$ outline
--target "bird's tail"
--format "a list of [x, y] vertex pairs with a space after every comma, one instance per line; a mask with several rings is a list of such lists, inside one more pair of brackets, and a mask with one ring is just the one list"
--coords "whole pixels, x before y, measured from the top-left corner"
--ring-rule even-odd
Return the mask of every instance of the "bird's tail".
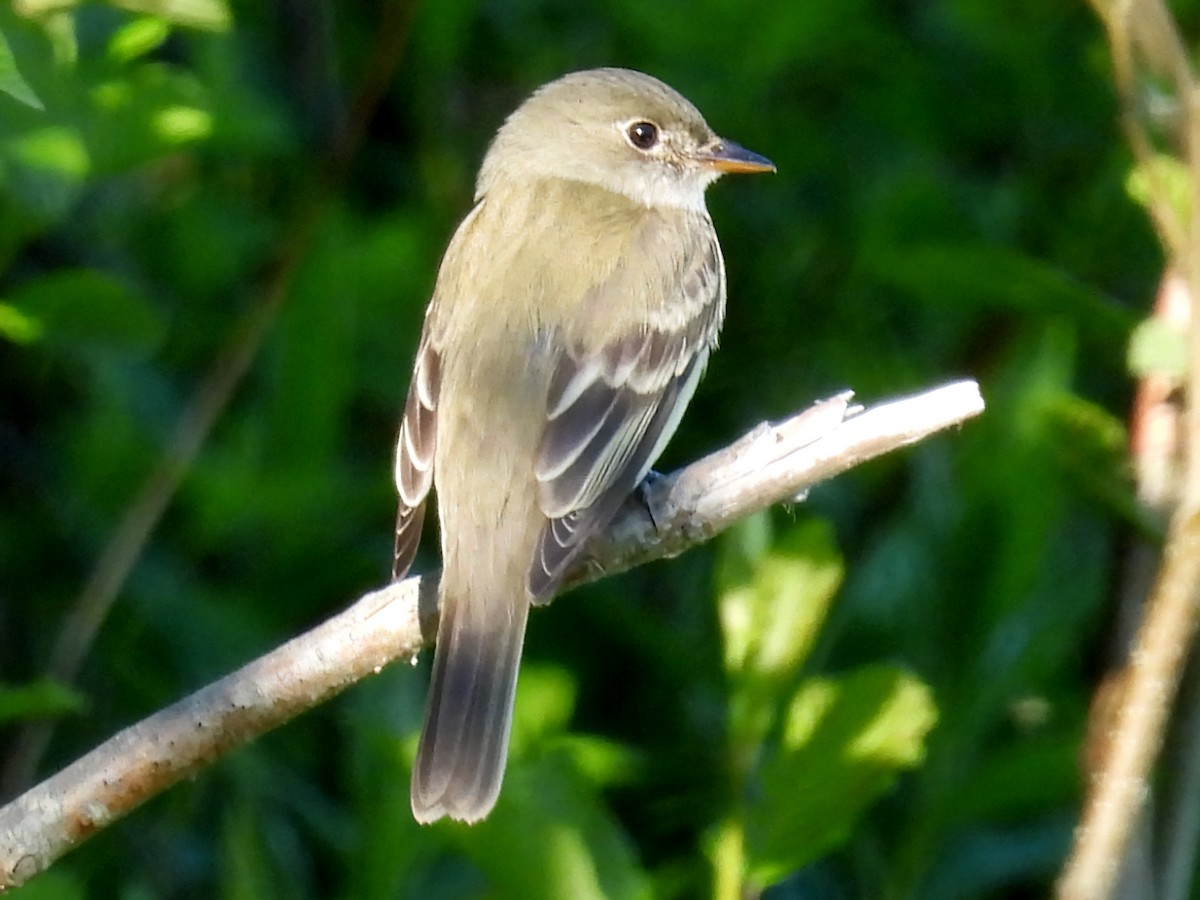
[[478, 599], [469, 592], [455, 597], [443, 593], [434, 663], [425, 716], [411, 786], [411, 806], [417, 822], [430, 823], [444, 816], [473, 823], [485, 817], [495, 804], [504, 775], [516, 684], [529, 605], [524, 596], [512, 599], [487, 596]]

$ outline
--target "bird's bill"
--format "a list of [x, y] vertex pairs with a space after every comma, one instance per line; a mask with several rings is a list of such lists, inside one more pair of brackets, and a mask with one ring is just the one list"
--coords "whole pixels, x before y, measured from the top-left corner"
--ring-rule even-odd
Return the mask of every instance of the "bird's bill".
[[776, 172], [776, 167], [770, 160], [741, 146], [734, 142], [723, 139], [703, 150], [697, 157], [698, 161], [722, 173], [753, 173]]

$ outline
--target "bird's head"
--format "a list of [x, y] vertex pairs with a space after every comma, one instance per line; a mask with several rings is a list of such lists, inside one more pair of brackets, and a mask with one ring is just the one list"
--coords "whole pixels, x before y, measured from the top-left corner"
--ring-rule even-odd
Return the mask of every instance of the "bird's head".
[[535, 182], [540, 179], [561, 178], [593, 184], [624, 195], [644, 205], [704, 209], [704, 189], [724, 173], [775, 171], [771, 161], [715, 134], [692, 103], [661, 81], [630, 69], [605, 68], [568, 74], [542, 87], [512, 113], [496, 135], [481, 168], [476, 195], [481, 198], [503, 182]]

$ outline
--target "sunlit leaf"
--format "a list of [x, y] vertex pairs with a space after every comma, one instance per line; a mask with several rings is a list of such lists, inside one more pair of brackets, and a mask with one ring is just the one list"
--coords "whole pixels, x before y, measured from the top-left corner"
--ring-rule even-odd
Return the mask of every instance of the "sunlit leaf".
[[233, 21], [227, 2], [223, 0], [109, 0], [111, 5], [127, 10], [151, 15], [176, 25], [212, 31], [227, 31]]
[[167, 144], [180, 144], [203, 139], [210, 136], [213, 128], [212, 115], [208, 112], [198, 108], [179, 105], [174, 105], [161, 110], [154, 116], [153, 127], [158, 136]]
[[567, 733], [555, 741], [555, 746], [570, 756], [574, 766], [594, 784], [605, 786], [628, 782], [638, 767], [638, 757], [632, 748], [617, 744], [610, 740], [577, 733]]
[[[720, 593], [719, 608], [728, 670], [770, 678], [791, 677], [808, 654], [840, 584], [843, 570], [828, 523], [814, 519], [803, 523], [785, 533], [769, 549], [736, 562], [727, 555], [738, 551], [728, 544], [724, 569], [726, 585]], [[744, 537], [766, 518], [760, 518], [740, 526], [738, 533]]]
[[5, 145], [8, 152], [14, 159], [32, 168], [53, 171], [69, 181], [79, 181], [86, 177], [90, 169], [89, 155], [81, 137], [75, 129], [65, 126], [52, 125], [26, 132], [8, 140]]
[[[85, 132], [89, 145], [94, 151], [96, 169], [104, 173], [117, 172], [146, 163], [156, 162], [173, 153], [181, 146], [210, 138], [213, 131], [213, 117], [206, 88], [191, 73], [176, 66], [156, 61], [147, 61], [97, 83], [90, 89], [90, 97], [97, 110]], [[110, 139], [113, 129], [120, 130], [124, 137], [118, 142]]]
[[42, 335], [44, 330], [42, 323], [38, 320], [30, 317], [9, 304], [0, 303], [0, 336], [15, 343], [22, 344], [28, 344], [37, 341]]
[[1157, 374], [1181, 378], [1187, 374], [1189, 363], [1188, 335], [1158, 318], [1148, 318], [1138, 325], [1131, 336], [1128, 354], [1128, 365], [1132, 374], [1139, 377]]
[[520, 897], [524, 900], [632, 900], [649, 897], [649, 883], [620, 824], [607, 809], [595, 787], [578, 773], [565, 754], [545, 753], [532, 760], [510, 763], [505, 786], [494, 811], [482, 822], [468, 830], [447, 822], [435, 827], [448, 830], [455, 842], [482, 872], [496, 897]]
[[1192, 181], [1189, 167], [1177, 158], [1164, 154], [1156, 154], [1147, 162], [1132, 169], [1126, 180], [1126, 189], [1130, 197], [1148, 209], [1161, 198], [1168, 208], [1164, 211], [1174, 216], [1175, 221], [1182, 225], [1190, 220], [1191, 215]]
[[109, 57], [118, 63], [127, 63], [156, 49], [170, 36], [171, 24], [164, 19], [154, 16], [138, 17], [118, 29], [109, 40], [108, 51]]
[[517, 701], [514, 710], [514, 720], [512, 753], [519, 754], [526, 743], [564, 731], [575, 706], [575, 684], [569, 674], [563, 670], [546, 666], [524, 666], [518, 684]]
[[836, 680], [814, 679], [803, 684], [789, 703], [780, 746], [765, 760], [745, 812], [748, 866], [753, 883], [768, 886], [844, 841], [864, 809], [887, 790], [899, 772], [917, 765], [923, 757], [925, 737], [936, 721], [936, 708], [930, 690], [912, 675], [896, 669], [881, 666], [862, 669]]

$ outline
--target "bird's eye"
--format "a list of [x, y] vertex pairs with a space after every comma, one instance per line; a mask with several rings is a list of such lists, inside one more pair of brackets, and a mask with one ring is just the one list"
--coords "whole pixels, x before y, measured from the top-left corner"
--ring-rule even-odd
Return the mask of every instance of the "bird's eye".
[[627, 137], [634, 147], [641, 150], [648, 150], [654, 147], [659, 141], [659, 128], [649, 121], [639, 121], [629, 126], [627, 130]]

